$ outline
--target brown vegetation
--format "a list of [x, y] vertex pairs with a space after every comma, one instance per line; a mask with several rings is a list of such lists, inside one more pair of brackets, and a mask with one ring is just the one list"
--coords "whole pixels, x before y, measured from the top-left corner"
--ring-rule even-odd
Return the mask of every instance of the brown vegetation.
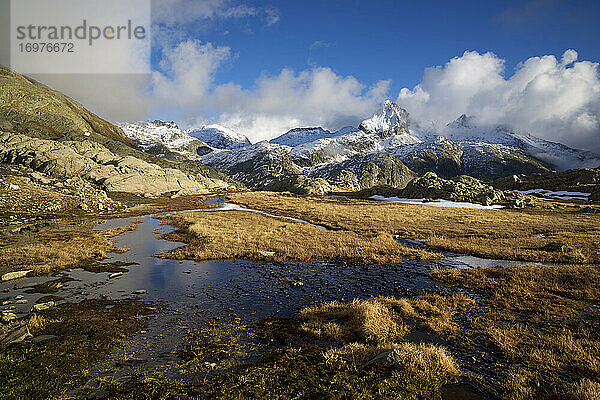
[[[292, 216], [335, 229], [349, 231], [365, 236], [375, 236], [382, 233], [398, 235], [402, 237], [427, 239], [431, 248], [447, 250], [491, 258], [562, 263], [600, 263], [600, 208], [593, 206], [580, 207], [575, 205], [554, 209], [489, 210], [450, 208], [444, 208], [422, 205], [395, 204], [364, 200], [348, 199], [338, 200], [262, 192], [249, 192], [229, 195], [233, 202], [248, 207], [276, 214]], [[542, 249], [546, 244], [560, 242], [565, 245], [563, 251], [547, 251]]]
[[543, 398], [553, 396], [582, 399], [597, 399], [600, 395], [600, 315], [600, 266], [570, 266], [564, 265], [555, 267], [522, 266], [514, 267], [477, 268], [468, 270], [437, 271], [432, 274], [436, 280], [476, 292], [483, 297], [468, 319], [470, 323], [461, 330], [461, 334], [474, 340], [481, 336], [490, 351], [487, 357], [500, 357], [498, 365], [508, 365], [497, 372], [503, 375], [502, 388], [506, 398], [517, 399]]
[[368, 343], [382, 344], [400, 341], [405, 335], [417, 326], [421, 326], [433, 333], [451, 335], [459, 330], [452, 318], [456, 313], [475, 304], [474, 300], [462, 294], [454, 294], [450, 296], [426, 295], [413, 299], [398, 299], [390, 297], [380, 297], [363, 300], [356, 299], [348, 303], [336, 302], [331, 302], [316, 306], [303, 309], [300, 314], [302, 321], [300, 329], [317, 337], [331, 339], [339, 342], [350, 341], [360, 341]]
[[171, 240], [184, 242], [188, 245], [176, 249], [163, 255], [168, 258], [202, 260], [229, 259], [267, 260], [276, 261], [300, 261], [337, 260], [371, 264], [399, 263], [405, 258], [424, 260], [438, 258], [436, 254], [420, 250], [408, 249], [395, 242], [390, 234], [382, 233], [366, 236], [351, 231], [325, 231], [314, 226], [244, 211], [216, 211], [178, 214], [168, 217], [167, 222], [181, 229], [165, 237]]
[[328, 363], [338, 363], [356, 368], [358, 366], [363, 366], [379, 355], [393, 349], [398, 357], [398, 364], [418, 376], [424, 381], [430, 380], [433, 377], [442, 377], [447, 378], [454, 377], [458, 377], [460, 374], [459, 368], [455, 360], [448, 354], [447, 350], [441, 347], [428, 344], [416, 344], [404, 342], [405, 343], [393, 343], [374, 345], [369, 345], [358, 343], [351, 343], [338, 348], [333, 348], [326, 351], [324, 355]]
[[133, 223], [127, 227], [93, 231], [85, 229], [63, 230], [50, 230], [38, 233], [32, 240], [14, 244], [0, 248], [0, 273], [18, 270], [32, 269], [36, 273], [46, 273], [64, 268], [84, 260], [103, 260], [108, 252], [126, 250], [116, 248], [110, 238], [135, 229], [137, 224]]

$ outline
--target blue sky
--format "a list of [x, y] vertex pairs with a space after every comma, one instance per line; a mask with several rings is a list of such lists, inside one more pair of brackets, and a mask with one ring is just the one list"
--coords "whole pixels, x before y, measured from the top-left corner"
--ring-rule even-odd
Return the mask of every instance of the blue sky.
[[490, 51], [506, 60], [506, 70], [509, 75], [519, 63], [533, 56], [552, 54], [559, 56], [567, 49], [576, 48], [580, 59], [600, 60], [598, 40], [598, 19], [600, 15], [600, 2], [547, 0], [521, 1], [436, 1], [318, 0], [285, 1], [256, 1], [232, 2], [228, 5], [232, 7], [243, 5], [254, 8], [276, 10], [279, 20], [269, 26], [265, 18], [253, 15], [239, 18], [203, 19], [179, 27], [181, 36], [230, 47], [235, 57], [221, 68], [216, 75], [216, 83], [235, 82], [249, 89], [261, 73], [273, 75], [287, 67], [298, 71], [315, 66], [330, 67], [341, 76], [352, 75], [365, 84], [370, 84], [382, 79], [392, 79], [391, 92], [397, 92], [403, 87], [413, 87], [421, 80], [424, 68], [443, 64], [453, 57], [462, 55], [465, 50], [474, 50], [483, 53]]

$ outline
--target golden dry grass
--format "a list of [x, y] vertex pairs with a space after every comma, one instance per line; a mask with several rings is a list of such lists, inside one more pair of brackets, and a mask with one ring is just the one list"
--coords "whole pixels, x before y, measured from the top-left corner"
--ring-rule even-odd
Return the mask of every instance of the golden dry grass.
[[303, 309], [300, 314], [303, 320], [301, 330], [321, 338], [327, 338], [339, 341], [350, 341], [359, 340], [371, 343], [388, 343], [399, 340], [409, 331], [404, 325], [401, 317], [386, 304], [376, 298], [367, 300], [355, 300], [349, 303], [334, 302], [326, 303], [320, 306], [310, 307]]
[[302, 321], [300, 329], [317, 337], [330, 339], [340, 342], [354, 341], [359, 340], [367, 343], [384, 344], [398, 341], [417, 324], [433, 333], [451, 335], [457, 332], [458, 328], [453, 318], [456, 313], [475, 304], [474, 300], [464, 294], [454, 294], [450, 296], [426, 295], [413, 299], [398, 299], [391, 297], [379, 297], [362, 300], [356, 299], [350, 302], [330, 302], [322, 305], [304, 308], [300, 313]]
[[429, 344], [415, 344], [414, 343], [393, 343], [374, 345], [368, 345], [360, 343], [350, 343], [338, 348], [333, 348], [326, 351], [324, 355], [328, 363], [340, 363], [348, 365], [352, 368], [357, 368], [364, 365], [377, 356], [390, 350], [394, 350], [398, 358], [398, 364], [408, 370], [424, 379], [435, 377], [443, 379], [447, 379], [460, 376], [460, 372], [459, 368], [455, 360], [448, 354], [447, 350], [442, 347]]
[[167, 223], [180, 227], [177, 231], [165, 237], [171, 240], [185, 242], [186, 246], [181, 247], [167, 253], [165, 257], [177, 259], [209, 260], [236, 259], [281, 261], [307, 261], [328, 260], [345, 261], [369, 264], [399, 263], [406, 258], [422, 260], [440, 258], [437, 254], [421, 250], [408, 249], [398, 244], [389, 234], [381, 232], [375, 235], [366, 236], [350, 231], [325, 231], [314, 226], [244, 211], [215, 211], [177, 214], [167, 218]]
[[600, 267], [587, 265], [563, 265], [554, 267], [522, 266], [504, 266], [492, 268], [477, 268], [468, 270], [434, 271], [433, 278], [441, 282], [477, 292], [483, 297], [475, 311], [470, 317], [470, 326], [460, 333], [470, 337], [484, 337], [490, 348], [498, 350], [501, 358], [508, 366], [504, 369], [503, 390], [506, 398], [521, 400], [556, 396], [560, 398], [595, 399], [600, 395], [600, 337]]
[[49, 231], [37, 234], [33, 242], [8, 246], [0, 249], [0, 272], [31, 269], [36, 273], [42, 274], [61, 269], [84, 260], [100, 260], [106, 258], [106, 254], [112, 251], [122, 252], [126, 249], [116, 249], [110, 238], [136, 228], [136, 224], [132, 224], [128, 227], [94, 231], [87, 230]]
[[[266, 192], [247, 192], [229, 195], [232, 201], [244, 206], [276, 214], [291, 216], [331, 228], [354, 232], [360, 235], [373, 236], [383, 233], [407, 237], [428, 239], [430, 247], [491, 258], [531, 261], [570, 263], [600, 263], [600, 212], [588, 212], [573, 206], [562, 209], [482, 210], [474, 209], [444, 208], [422, 205], [395, 204], [354, 199], [336, 200]], [[572, 247], [573, 251], [551, 252], [540, 250], [545, 244], [558, 241]], [[545, 235], [545, 237], [534, 237], [534, 235]], [[597, 207], [589, 209], [600, 211]]]

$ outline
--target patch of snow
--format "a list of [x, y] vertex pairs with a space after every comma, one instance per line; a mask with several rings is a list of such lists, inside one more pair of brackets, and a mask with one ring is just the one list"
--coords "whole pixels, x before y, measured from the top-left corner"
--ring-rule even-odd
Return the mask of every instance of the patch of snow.
[[480, 209], [501, 209], [505, 207], [501, 205], [494, 205], [486, 206], [479, 204], [470, 203], [466, 202], [456, 202], [442, 199], [438, 199], [433, 201], [428, 201], [425, 199], [414, 199], [394, 197], [384, 197], [379, 195], [375, 195], [368, 198], [373, 200], [386, 202], [407, 204], [420, 205], [425, 205], [439, 207], [457, 208]]
[[552, 191], [544, 189], [532, 189], [525, 191], [516, 191], [523, 194], [540, 194], [545, 196], [559, 199], [564, 200], [588, 200], [592, 193], [579, 192], [559, 191]]

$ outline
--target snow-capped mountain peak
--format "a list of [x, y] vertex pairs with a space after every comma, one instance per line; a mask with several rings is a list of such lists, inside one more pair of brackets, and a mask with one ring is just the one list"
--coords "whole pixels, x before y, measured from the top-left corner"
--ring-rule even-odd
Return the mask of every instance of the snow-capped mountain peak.
[[368, 133], [378, 134], [384, 138], [393, 135], [410, 134], [408, 128], [409, 117], [408, 112], [390, 100], [386, 100], [382, 105], [380, 110], [374, 114], [371, 118], [365, 120], [360, 124], [359, 128]]
[[292, 129], [280, 136], [269, 141], [272, 143], [293, 147], [318, 140], [335, 136], [330, 131], [319, 127], [308, 127], [306, 128], [296, 128]]
[[476, 127], [477, 126], [477, 122], [475, 117], [471, 116], [467, 116], [466, 114], [462, 114], [462, 115], [452, 122], [448, 124], [448, 127], [454, 128], [471, 129]]
[[198, 141], [187, 134], [178, 127], [176, 123], [156, 120], [154, 121], [142, 121], [130, 123], [119, 123], [117, 124], [129, 138], [133, 140], [145, 149], [153, 147], [158, 143], [173, 151], [184, 153], [188, 152], [188, 147], [194, 142]]
[[187, 134], [202, 141], [215, 148], [222, 149], [233, 149], [242, 148], [251, 145], [251, 144], [248, 138], [242, 134], [230, 128], [216, 124], [212, 124], [197, 128], [193, 128], [186, 131]]

